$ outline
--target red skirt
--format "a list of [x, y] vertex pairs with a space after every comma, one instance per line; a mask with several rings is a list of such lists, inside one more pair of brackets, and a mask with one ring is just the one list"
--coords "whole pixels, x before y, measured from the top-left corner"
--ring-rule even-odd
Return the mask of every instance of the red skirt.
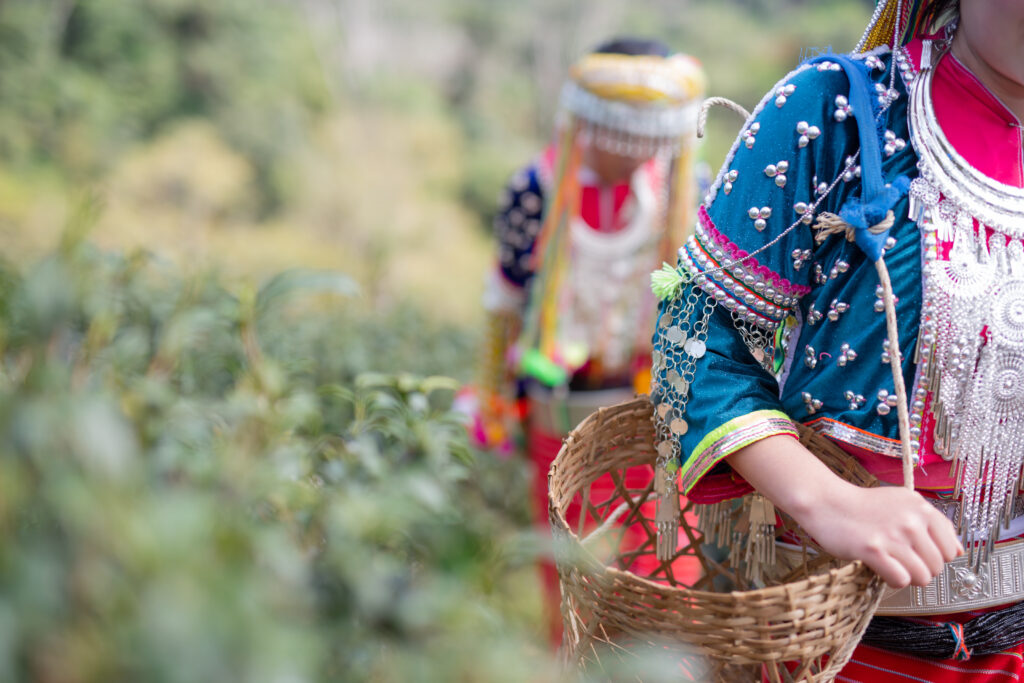
[[835, 680], [850, 683], [879, 683], [917, 681], [924, 683], [963, 683], [1024, 681], [1024, 648], [1018, 646], [1010, 651], [977, 657], [965, 661], [921, 659], [917, 657], [889, 652], [868, 646], [860, 646], [855, 651], [852, 659]]
[[[1015, 681], [1024, 681], [1024, 642], [1006, 651], [959, 660], [955, 659], [933, 659], [898, 653], [867, 645], [860, 645], [855, 649], [851, 659], [834, 680], [841, 683], [906, 683], [910, 682], [933, 683], [1003, 683]], [[964, 623], [990, 610], [984, 610], [942, 615], [915, 617], [915, 620], [934, 622], [938, 625], [947, 622]], [[762, 681], [770, 680], [764, 675]]]
[[[947, 659], [937, 660], [896, 653], [865, 645], [856, 648], [850, 661], [837, 677], [836, 681], [851, 683], [878, 683], [919, 681], [927, 683], [959, 683], [1024, 681], [1024, 643], [1020, 643], [1009, 650], [994, 654], [971, 657], [965, 660]], [[952, 614], [921, 617], [926, 620], [939, 623], [944, 622], [964, 623], [991, 609]]]

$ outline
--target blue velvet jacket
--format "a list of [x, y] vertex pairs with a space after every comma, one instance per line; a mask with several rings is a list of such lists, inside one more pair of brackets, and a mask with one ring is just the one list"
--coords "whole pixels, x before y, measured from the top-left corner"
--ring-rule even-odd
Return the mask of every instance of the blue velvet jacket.
[[[909, 143], [906, 88], [897, 77], [898, 99], [882, 112], [879, 95], [889, 89], [889, 54], [880, 52], [853, 58], [873, 93], [868, 103], [851, 104], [851, 77], [836, 61], [805, 64], [781, 81], [761, 102], [743, 128], [703, 205], [695, 234], [680, 251], [679, 271], [692, 280], [662, 304], [654, 337], [655, 359], [652, 397], [680, 460], [682, 492], [689, 493], [710, 473], [728, 475], [736, 495], [745, 489], [722, 461], [733, 452], [757, 440], [776, 434], [794, 434], [796, 420], [860, 451], [899, 458], [897, 415], [878, 277], [872, 260], [843, 234], [820, 235], [813, 225], [823, 212], [845, 215], [862, 198], [863, 186], [858, 118], [872, 117], [883, 179], [887, 186], [901, 188], [916, 175], [917, 156]], [[905, 381], [912, 387], [921, 303], [921, 251], [918, 227], [909, 219], [907, 194], [892, 189], [894, 224], [889, 232], [885, 256], [896, 295]], [[700, 340], [699, 348], [686, 346], [685, 339]]]

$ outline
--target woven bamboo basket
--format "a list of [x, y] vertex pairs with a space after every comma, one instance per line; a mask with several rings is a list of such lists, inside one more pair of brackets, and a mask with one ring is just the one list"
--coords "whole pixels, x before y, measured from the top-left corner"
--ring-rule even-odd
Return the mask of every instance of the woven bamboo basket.
[[[763, 587], [752, 589], [728, 561], [706, 546], [694, 519], [692, 502], [682, 506], [680, 525], [682, 541], [673, 560], [661, 563], [655, 559], [656, 529], [653, 517], [653, 470], [656, 459], [651, 405], [645, 396], [593, 413], [568, 435], [549, 472], [549, 513], [562, 592], [563, 652], [569, 665], [592, 673], [606, 671], [612, 662], [620, 668], [654, 650], [663, 658], [668, 656], [680, 672], [676, 680], [725, 681], [831, 681], [850, 658], [880, 600], [884, 584], [862, 562], [841, 562], [813, 547], [796, 567], [780, 571]], [[864, 487], [878, 482], [840, 449], [811, 430], [802, 431], [801, 441], [838, 474]], [[792, 522], [784, 519], [779, 531], [801, 534]], [[646, 485], [638, 486], [637, 472], [646, 469]], [[805, 549], [814, 543], [800, 534]], [[610, 493], [594, 496], [593, 488]]]

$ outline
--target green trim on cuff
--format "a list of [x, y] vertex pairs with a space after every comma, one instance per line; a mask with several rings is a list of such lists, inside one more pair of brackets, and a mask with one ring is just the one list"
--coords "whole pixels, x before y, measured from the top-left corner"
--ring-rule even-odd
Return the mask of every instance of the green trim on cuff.
[[737, 417], [722, 425], [707, 434], [694, 449], [683, 465], [681, 472], [681, 490], [685, 494], [706, 474], [720, 462], [733, 453], [750, 444], [770, 436], [783, 434], [799, 437], [795, 423], [783, 412], [776, 410], [762, 410]]

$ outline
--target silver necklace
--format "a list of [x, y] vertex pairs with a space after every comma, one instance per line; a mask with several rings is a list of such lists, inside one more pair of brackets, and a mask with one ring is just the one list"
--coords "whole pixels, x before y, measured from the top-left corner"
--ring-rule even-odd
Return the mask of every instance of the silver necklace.
[[[930, 397], [935, 451], [952, 462], [957, 494], [964, 501], [959, 530], [976, 569], [986, 562], [1000, 527], [1008, 525], [1024, 468], [1024, 243], [1024, 190], [991, 180], [972, 167], [948, 142], [935, 116], [931, 93], [936, 63], [944, 52], [925, 40], [920, 73], [901, 67], [910, 82], [909, 123], [920, 174], [911, 187], [911, 215], [923, 231], [924, 285], [914, 408], [919, 435], [926, 396]], [[953, 242], [947, 259], [938, 258], [939, 241]], [[900, 62], [910, 63], [904, 51]]]
[[920, 158], [921, 176], [961, 210], [967, 212], [989, 227], [1015, 239], [1024, 239], [1024, 189], [1004, 184], [987, 177], [968, 163], [948, 141], [937, 121], [931, 96], [931, 88], [935, 69], [922, 63], [922, 69], [911, 87], [909, 113], [912, 139]]

